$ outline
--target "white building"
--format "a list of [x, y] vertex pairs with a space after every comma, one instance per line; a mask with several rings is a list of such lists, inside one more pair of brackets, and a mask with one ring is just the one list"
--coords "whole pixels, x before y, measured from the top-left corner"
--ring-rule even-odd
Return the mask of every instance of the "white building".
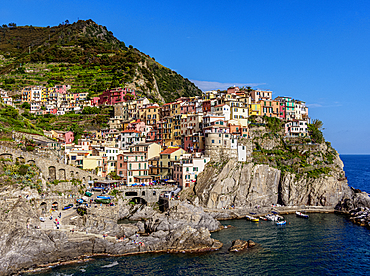
[[203, 156], [199, 153], [195, 153], [194, 155], [189, 154], [185, 154], [180, 158], [180, 162], [174, 163], [173, 179], [178, 182], [180, 187], [185, 188], [190, 187], [191, 182], [196, 182], [198, 175], [203, 172], [206, 165], [210, 160], [210, 158]]
[[285, 136], [288, 137], [303, 137], [308, 136], [308, 120], [294, 120], [287, 122], [285, 125]]
[[141, 132], [134, 130], [125, 130], [121, 132], [121, 133], [118, 137], [118, 142], [119, 148], [124, 150], [128, 150], [129, 146], [135, 145], [141, 143], [145, 143], [146, 141], [145, 136], [143, 136]]
[[225, 118], [225, 122], [226, 121], [230, 120], [231, 117], [229, 116], [231, 115], [230, 106], [226, 104], [220, 104], [222, 105], [217, 105], [213, 107], [211, 107], [211, 113], [217, 115], [222, 116]]

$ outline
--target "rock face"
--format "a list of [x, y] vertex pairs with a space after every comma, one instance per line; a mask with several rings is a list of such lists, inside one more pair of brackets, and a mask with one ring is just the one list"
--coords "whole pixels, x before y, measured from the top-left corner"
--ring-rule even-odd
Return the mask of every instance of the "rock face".
[[342, 211], [344, 212], [348, 212], [355, 209], [360, 208], [370, 208], [370, 199], [369, 194], [368, 194], [357, 189], [351, 188], [350, 192], [344, 197], [341, 200], [336, 206], [336, 210]]
[[195, 191], [197, 198], [194, 202], [208, 208], [219, 208], [228, 207], [232, 205], [237, 206], [254, 206], [259, 205], [263, 206], [270, 205], [278, 202], [278, 196], [280, 176], [280, 171], [267, 165], [254, 165], [253, 163], [245, 164], [232, 160], [230, 160], [218, 173], [217, 168], [207, 167], [203, 174], [199, 174], [198, 183], [195, 187]]
[[[210, 230], [215, 230], [220, 226], [219, 222], [203, 212], [201, 208], [192, 206], [188, 204], [181, 204], [175, 208], [171, 209], [165, 214], [157, 214], [154, 219], [149, 219], [145, 223], [141, 221], [135, 224], [118, 224], [114, 218], [118, 215], [111, 211], [111, 216], [105, 211], [99, 214], [99, 210], [89, 210], [90, 214], [73, 219], [75, 230], [74, 234], [67, 230], [45, 230], [35, 229], [34, 225], [40, 225], [39, 220], [28, 201], [20, 199], [14, 203], [8, 203], [8, 210], [1, 211], [0, 218], [3, 223], [0, 224], [0, 275], [10, 275], [25, 269], [56, 262], [70, 261], [84, 255], [105, 254], [121, 254], [158, 251], [179, 252], [199, 252], [219, 249], [223, 244], [211, 238]], [[114, 235], [127, 237], [122, 240], [117, 240]], [[146, 235], [142, 236], [137, 233], [145, 231]], [[102, 233], [108, 234], [108, 238], [103, 238]], [[26, 228], [29, 223], [31, 228]], [[176, 222], [176, 226], [170, 226]], [[66, 216], [65, 220], [70, 220]]]
[[351, 192], [346, 179], [344, 178], [343, 163], [337, 155], [331, 167], [330, 174], [314, 178], [307, 177], [303, 174], [286, 173], [282, 175], [281, 171], [268, 165], [260, 164], [238, 162], [234, 160], [230, 160], [221, 168], [214, 166], [207, 166], [203, 173], [199, 174], [197, 184], [194, 188], [195, 197], [189, 198], [194, 204], [209, 208], [227, 208], [232, 206], [239, 207], [271, 206], [273, 204], [279, 204], [287, 206], [312, 205], [315, 206], [335, 206], [340, 200], [351, 195]]
[[232, 246], [228, 249], [230, 252], [237, 252], [242, 251], [248, 248], [251, 248], [257, 245], [251, 240], [246, 241], [238, 239], [239, 240], [235, 240], [232, 242]]
[[185, 225], [189, 225], [191, 227], [195, 229], [200, 229], [204, 228], [210, 231], [215, 231], [221, 229], [221, 223], [208, 214], [200, 207], [196, 207], [190, 204], [183, 202], [182, 201], [179, 205], [175, 206], [168, 211], [164, 214], [155, 214], [145, 222], [145, 226], [148, 232], [163, 231], [169, 231], [181, 228]]

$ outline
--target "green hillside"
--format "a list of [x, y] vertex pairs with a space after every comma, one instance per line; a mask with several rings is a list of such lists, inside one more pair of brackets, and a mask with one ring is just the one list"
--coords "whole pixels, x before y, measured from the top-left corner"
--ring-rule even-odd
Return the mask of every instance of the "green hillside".
[[152, 58], [131, 46], [126, 47], [125, 43], [118, 40], [106, 27], [98, 25], [91, 20], [81, 21], [71, 24], [66, 24], [54, 27], [34, 27], [30, 26], [14, 27], [0, 27], [0, 87], [7, 90], [18, 91], [25, 86], [32, 85], [54, 86], [56, 84], [72, 84], [72, 92], [89, 92], [91, 96], [98, 95], [107, 88], [120, 87], [127, 87], [142, 91], [142, 96], [146, 96], [154, 101], [170, 101], [182, 96], [188, 96], [201, 95], [201, 91], [191, 82], [175, 72], [159, 64]]

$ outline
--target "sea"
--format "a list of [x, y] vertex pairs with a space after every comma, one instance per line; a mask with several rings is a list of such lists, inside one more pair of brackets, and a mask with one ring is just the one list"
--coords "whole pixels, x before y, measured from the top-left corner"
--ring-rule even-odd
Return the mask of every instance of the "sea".
[[[236, 220], [222, 221], [222, 224], [234, 226], [212, 234], [212, 237], [224, 243], [223, 248], [218, 251], [198, 254], [189, 254], [185, 253], [171, 254], [165, 253], [136, 255], [111, 258], [101, 258], [88, 263], [54, 267], [53, 269], [32, 275], [171, 275], [355, 275], [370, 275], [370, 230], [356, 225], [350, 222], [346, 216], [334, 214], [318, 214], [310, 214], [310, 219], [302, 219], [292, 215], [286, 215], [287, 225], [279, 226], [267, 221], [256, 223], [244, 220]], [[370, 155], [341, 155], [349, 185], [370, 193]], [[257, 247], [238, 253], [228, 252], [231, 242], [236, 239], [252, 240], [257, 243]]]

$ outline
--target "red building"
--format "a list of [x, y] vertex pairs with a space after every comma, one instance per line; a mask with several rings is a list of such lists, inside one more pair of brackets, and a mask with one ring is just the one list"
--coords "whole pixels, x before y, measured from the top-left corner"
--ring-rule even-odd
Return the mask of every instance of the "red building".
[[115, 105], [113, 104], [124, 102], [131, 99], [135, 98], [136, 94], [135, 95], [135, 90], [131, 89], [123, 88], [116, 88], [104, 91], [102, 95], [100, 95], [99, 100], [99, 105]]
[[207, 101], [203, 101], [202, 105], [202, 109], [204, 113], [211, 112], [211, 101], [209, 100], [205, 100]]

